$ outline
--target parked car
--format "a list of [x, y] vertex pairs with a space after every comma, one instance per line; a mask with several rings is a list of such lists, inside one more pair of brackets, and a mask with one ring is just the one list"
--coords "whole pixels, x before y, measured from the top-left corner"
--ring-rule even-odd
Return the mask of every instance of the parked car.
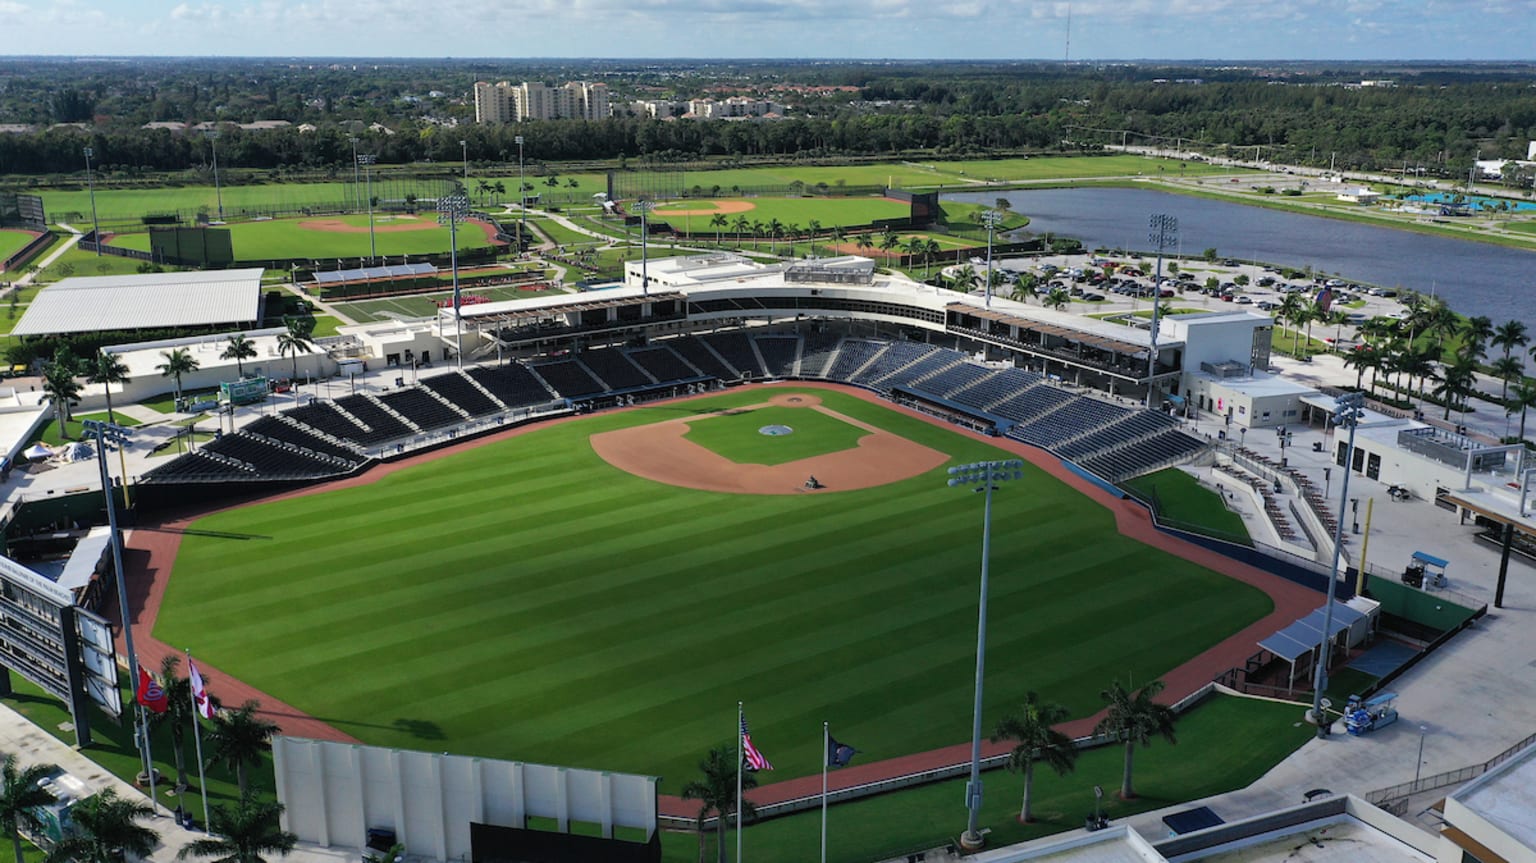
[[1253, 301], [1251, 297], [1244, 295], [1235, 297], [1234, 302], [1238, 304], [1249, 305], [1253, 304]]

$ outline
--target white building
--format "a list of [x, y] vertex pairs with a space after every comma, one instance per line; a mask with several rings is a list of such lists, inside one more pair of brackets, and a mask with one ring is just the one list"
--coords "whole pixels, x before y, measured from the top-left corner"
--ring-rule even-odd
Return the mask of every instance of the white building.
[[590, 82], [568, 82], [556, 87], [550, 87], [541, 82], [526, 82], [516, 85], [503, 81], [498, 83], [476, 82], [474, 89], [477, 123], [495, 124], [533, 120], [571, 119], [595, 120], [604, 119], [611, 115], [608, 91], [605, 84]]
[[731, 97], [724, 100], [704, 99], [691, 100], [688, 104], [688, 113], [695, 119], [733, 119], [779, 115], [783, 113], [785, 107], [771, 101], [744, 97]]

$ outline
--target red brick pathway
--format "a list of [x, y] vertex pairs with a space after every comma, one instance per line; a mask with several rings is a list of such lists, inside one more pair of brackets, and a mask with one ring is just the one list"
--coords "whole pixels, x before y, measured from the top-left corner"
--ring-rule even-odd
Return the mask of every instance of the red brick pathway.
[[[1169, 704], [1186, 696], [1256, 652], [1256, 642], [1310, 612], [1322, 601], [1317, 592], [1156, 530], [1145, 508], [1109, 493], [1070, 470], [1045, 451], [1005, 438], [994, 438], [987, 442], [1022, 458], [1113, 511], [1120, 533], [1263, 590], [1276, 604], [1273, 612], [1161, 676], [1166, 687], [1159, 699]], [[154, 525], [129, 531], [125, 561], [136, 647], [146, 668], [156, 669], [162, 656], [174, 650], [151, 635], [180, 541], [182, 528], [211, 511], [177, 514]], [[255, 698], [263, 704], [260, 712], [290, 735], [351, 742], [356, 740], [318, 718], [310, 717], [275, 698], [203, 664], [211, 678], [210, 690], [230, 706]], [[964, 742], [934, 750], [840, 769], [827, 777], [830, 791], [970, 761], [970, 743]], [[373, 468], [356, 477], [257, 499], [269, 501], [371, 483], [396, 471], [577, 418], [567, 417], [526, 426]], [[760, 786], [748, 795], [759, 806], [817, 795], [821, 789], [821, 776], [813, 775]], [[783, 387], [832, 390], [848, 394], [941, 427], [962, 431], [943, 420], [890, 403], [867, 390], [836, 384], [796, 382]], [[661, 814], [694, 818], [698, 805], [672, 795], [661, 795], [659, 803]], [[1067, 722], [1061, 728], [1073, 737], [1088, 734], [1098, 719], [1097, 715]], [[982, 742], [984, 756], [1007, 752], [1010, 744]], [[246, 506], [256, 499], [224, 507]], [[706, 394], [677, 401], [710, 397]]]

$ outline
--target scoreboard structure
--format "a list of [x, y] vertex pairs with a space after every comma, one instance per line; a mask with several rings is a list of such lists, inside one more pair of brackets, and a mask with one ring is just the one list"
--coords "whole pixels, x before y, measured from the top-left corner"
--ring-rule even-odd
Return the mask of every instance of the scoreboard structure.
[[91, 744], [89, 709], [94, 705], [116, 722], [124, 712], [112, 628], [104, 618], [75, 604], [72, 593], [17, 562], [0, 555], [0, 696], [11, 692], [10, 672], [16, 673], [66, 704], [71, 712], [78, 746], [84, 747]]

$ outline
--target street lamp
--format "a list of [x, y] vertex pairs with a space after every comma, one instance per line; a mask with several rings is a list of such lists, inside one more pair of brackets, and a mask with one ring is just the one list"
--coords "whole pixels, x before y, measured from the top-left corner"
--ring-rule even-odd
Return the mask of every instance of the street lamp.
[[951, 487], [969, 487], [985, 494], [980, 589], [979, 594], [977, 640], [970, 777], [966, 787], [966, 804], [969, 811], [967, 829], [961, 837], [961, 845], [969, 849], [980, 848], [985, 841], [977, 829], [982, 800], [982, 782], [980, 776], [980, 758], [985, 660], [992, 493], [999, 482], [1023, 479], [1023, 461], [1015, 459], [960, 464], [949, 469], [947, 485]]
[[1000, 220], [1000, 214], [994, 210], [987, 210], [982, 213], [981, 217], [982, 223], [987, 227], [987, 260], [985, 280], [985, 306], [990, 308], [993, 284], [993, 242], [994, 230]]
[[96, 255], [101, 257], [101, 240], [96, 204], [94, 196], [94, 185], [91, 160], [93, 156], [93, 147], [84, 147], [83, 152], [85, 158], [93, 221], [93, 235]]
[[456, 358], [458, 367], [462, 368], [463, 362], [461, 297], [457, 256], [456, 229], [457, 221], [465, 216], [469, 211], [469, 200], [462, 188], [440, 198], [438, 202], [439, 224], [446, 222], [450, 228], [450, 234], [453, 304], [456, 327]]
[[221, 224], [224, 220], [224, 212], [222, 204], [222, 196], [217, 157], [216, 141], [218, 137], [218, 129], [211, 129], [206, 133], [210, 143], [212, 158], [212, 165], [215, 182], [218, 217]]
[[1163, 258], [1165, 250], [1176, 245], [1178, 241], [1178, 223], [1176, 217], [1164, 214], [1152, 214], [1149, 219], [1149, 241], [1155, 246], [1157, 254], [1154, 283], [1153, 310], [1150, 333], [1149, 373], [1147, 400], [1146, 405], [1149, 409], [1154, 407], [1153, 400], [1157, 390], [1155, 379], [1158, 356], [1157, 347], [1162, 289], [1162, 276]]
[[1419, 737], [1418, 750], [1415, 768], [1415, 774], [1413, 790], [1418, 791], [1417, 785], [1421, 776], [1421, 772], [1425, 739], [1427, 732], [1427, 726], [1422, 724], [1419, 727]]
[[1317, 736], [1321, 738], [1328, 735], [1331, 724], [1323, 715], [1322, 700], [1327, 681], [1327, 670], [1332, 639], [1333, 609], [1342, 551], [1343, 522], [1342, 510], [1349, 497], [1348, 492], [1357, 425], [1363, 414], [1363, 393], [1347, 393], [1337, 397], [1334, 417], [1335, 425], [1347, 427], [1349, 431], [1340, 498], [1340, 517], [1337, 521], [1333, 537], [1334, 547], [1327, 588], [1322, 642], [1314, 676], [1314, 690], [1312, 716], [1317, 728]]
[[[131, 623], [126, 582], [124, 577], [122, 541], [118, 526], [116, 501], [106, 457], [106, 442], [111, 441], [122, 447], [131, 433], [127, 428], [99, 420], [82, 420], [84, 431], [95, 433], [98, 463], [109, 526], [119, 607], [122, 618], [122, 628], [130, 671], [136, 682], [139, 669]], [[134, 721], [134, 739], [139, 751], [142, 766], [150, 786], [150, 797], [152, 804], [156, 804], [155, 773], [149, 750], [148, 728], [143, 715], [143, 708], [135, 698]]]
[[639, 212], [641, 219], [642, 271], [642, 295], [648, 295], [648, 214], [653, 206], [652, 202], [645, 200], [640, 200], [635, 202], [633, 209]]
[[518, 235], [519, 251], [521, 253], [524, 243], [526, 224], [526, 198], [524, 188], [525, 184], [524, 163], [524, 136], [518, 135], [514, 139], [518, 149], [519, 179], [519, 230]]
[[356, 163], [365, 167], [366, 189], [369, 223], [370, 247], [370, 263], [377, 259], [373, 198], [371, 191], [371, 168], [376, 162], [377, 156], [373, 154], [363, 154], [356, 157]]

